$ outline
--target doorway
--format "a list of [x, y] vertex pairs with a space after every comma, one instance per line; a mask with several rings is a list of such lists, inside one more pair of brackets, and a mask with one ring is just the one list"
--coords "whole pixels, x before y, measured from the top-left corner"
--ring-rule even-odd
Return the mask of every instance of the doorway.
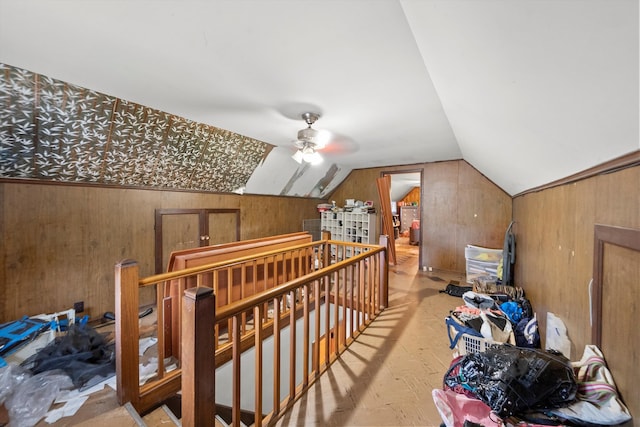
[[393, 217], [397, 262], [398, 264], [408, 257], [418, 255], [418, 266], [422, 266], [422, 242], [423, 238], [421, 230], [422, 216], [422, 169], [406, 169], [408, 170], [383, 171], [382, 176], [389, 176], [391, 180], [390, 198], [391, 202], [391, 210]]
[[166, 267], [171, 252], [178, 250], [231, 242], [240, 240], [240, 209], [156, 209], [155, 214], [155, 266], [156, 274], [162, 273]]

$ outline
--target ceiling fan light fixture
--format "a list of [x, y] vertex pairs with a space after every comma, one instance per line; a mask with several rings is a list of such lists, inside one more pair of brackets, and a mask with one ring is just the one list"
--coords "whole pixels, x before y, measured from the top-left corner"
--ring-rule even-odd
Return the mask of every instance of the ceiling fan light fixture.
[[314, 151], [310, 153], [304, 153], [303, 156], [303, 160], [313, 165], [317, 165], [323, 162], [323, 160], [322, 156], [318, 153]]
[[314, 123], [320, 118], [320, 114], [311, 112], [303, 112], [301, 116], [306, 123], [307, 123], [309, 127]]
[[307, 128], [299, 130], [297, 136], [300, 141], [314, 142], [314, 139], [318, 137], [319, 131], [316, 130], [310, 127]]
[[297, 150], [292, 156], [292, 157], [297, 163], [301, 164], [303, 160], [303, 154], [301, 150]]
[[298, 131], [297, 139], [304, 143], [312, 143], [315, 149], [322, 149], [327, 145], [331, 138], [331, 133], [325, 130], [317, 130], [310, 127]]
[[299, 163], [306, 162], [315, 165], [322, 163], [323, 159], [321, 155], [316, 150], [324, 148], [328, 142], [331, 136], [329, 132], [325, 131], [319, 131], [311, 127], [321, 115], [316, 113], [306, 112], [301, 115], [309, 127], [298, 131], [296, 144], [299, 148], [292, 156], [293, 159]]
[[304, 143], [304, 145], [293, 154], [292, 158], [299, 163], [306, 162], [315, 165], [322, 163], [323, 159], [321, 155], [315, 150], [315, 145], [312, 143]]

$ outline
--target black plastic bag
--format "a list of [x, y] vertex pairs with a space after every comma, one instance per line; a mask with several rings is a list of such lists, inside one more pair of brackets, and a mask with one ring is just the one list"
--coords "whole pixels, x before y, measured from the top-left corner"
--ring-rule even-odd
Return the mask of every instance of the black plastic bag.
[[462, 297], [462, 295], [466, 292], [470, 291], [474, 288], [470, 286], [462, 286], [456, 283], [449, 283], [446, 287], [445, 289], [438, 291], [441, 293], [446, 293], [449, 295], [458, 297]]
[[35, 374], [50, 370], [61, 369], [71, 378], [75, 387], [82, 389], [93, 385], [93, 380], [110, 377], [115, 374], [115, 351], [114, 344], [106, 343], [105, 334], [100, 334], [88, 325], [72, 325], [66, 334], [57, 338], [52, 342], [24, 361], [21, 366]]
[[445, 386], [454, 389], [462, 387], [484, 402], [501, 417], [519, 416], [531, 410], [556, 408], [566, 406], [575, 400], [577, 386], [573, 371], [568, 359], [558, 353], [533, 349], [518, 348], [510, 345], [500, 345], [488, 349], [483, 353], [470, 353], [461, 358], [456, 364], [451, 366], [444, 379]]

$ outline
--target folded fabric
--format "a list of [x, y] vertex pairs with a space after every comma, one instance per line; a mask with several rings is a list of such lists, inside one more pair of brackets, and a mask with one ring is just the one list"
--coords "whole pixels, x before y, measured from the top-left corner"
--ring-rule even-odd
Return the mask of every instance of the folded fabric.
[[566, 420], [578, 423], [587, 423], [599, 425], [617, 425], [627, 422], [632, 418], [629, 411], [620, 398], [611, 373], [607, 367], [603, 354], [596, 345], [586, 345], [580, 361], [572, 363], [576, 376], [578, 388], [577, 399], [574, 403], [567, 407], [553, 410], [553, 414]]

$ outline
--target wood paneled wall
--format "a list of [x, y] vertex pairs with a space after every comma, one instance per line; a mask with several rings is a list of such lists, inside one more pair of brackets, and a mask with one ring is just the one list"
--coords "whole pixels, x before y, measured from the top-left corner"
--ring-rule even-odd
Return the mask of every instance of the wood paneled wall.
[[[516, 247], [515, 281], [524, 288], [538, 316], [541, 335], [544, 339], [547, 312], [552, 312], [560, 317], [566, 325], [572, 344], [571, 353], [572, 359], [579, 359], [585, 346], [591, 341], [588, 288], [593, 272], [594, 242], [594, 224], [601, 224], [633, 228], [640, 228], [640, 165], [630, 168], [581, 180], [576, 182], [513, 198], [513, 206], [515, 223]], [[640, 298], [640, 278], [636, 276], [628, 279], [632, 300], [637, 302]], [[639, 343], [638, 339], [627, 336], [618, 336], [620, 350], [628, 348], [630, 338], [633, 343]], [[628, 314], [629, 322], [636, 322], [637, 310]], [[640, 271], [638, 265], [629, 267], [629, 271]]]
[[408, 205], [412, 205], [415, 201], [419, 206], [421, 199], [420, 201], [421, 194], [420, 187], [413, 187], [401, 200], [401, 202], [403, 202]]
[[329, 198], [341, 206], [344, 199], [351, 198], [362, 200], [373, 200], [379, 212], [380, 203], [374, 180], [383, 172], [400, 172], [409, 170], [414, 171], [422, 169], [423, 173], [421, 212], [421, 265], [451, 271], [464, 272], [466, 268], [464, 249], [468, 243], [493, 248], [503, 248], [504, 234], [511, 219], [511, 197], [466, 162], [462, 160], [451, 161], [413, 165], [354, 170]]
[[87, 313], [93, 318], [114, 309], [114, 265], [124, 259], [134, 259], [139, 263], [141, 276], [154, 274], [154, 209], [162, 208], [239, 208], [241, 212], [241, 239], [248, 239], [298, 231], [302, 231], [302, 219], [318, 218], [316, 205], [326, 200], [300, 198], [104, 188], [100, 187], [20, 183], [0, 183], [2, 206], [0, 213], [0, 234], [2, 238], [0, 283], [0, 323], [24, 316], [69, 309], [77, 301], [84, 301]]

